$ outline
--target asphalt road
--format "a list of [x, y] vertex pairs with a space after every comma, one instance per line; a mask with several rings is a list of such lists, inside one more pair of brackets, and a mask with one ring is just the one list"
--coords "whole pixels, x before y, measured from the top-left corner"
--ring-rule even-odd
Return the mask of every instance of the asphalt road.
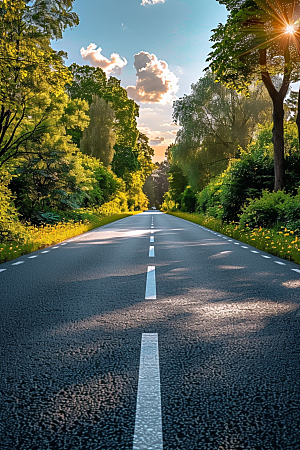
[[[1, 354], [0, 377], [0, 450], [106, 450], [133, 449], [138, 388], [142, 335], [158, 336], [163, 450], [300, 450], [300, 267], [180, 219], [154, 211], [149, 211], [114, 223], [63, 243], [0, 265], [0, 332]], [[155, 268], [156, 297], [145, 299], [148, 267]], [[140, 445], [139, 450], [161, 450], [162, 446], [155, 444], [146, 446]], [[150, 404], [148, 419], [151, 424], [152, 416]]]

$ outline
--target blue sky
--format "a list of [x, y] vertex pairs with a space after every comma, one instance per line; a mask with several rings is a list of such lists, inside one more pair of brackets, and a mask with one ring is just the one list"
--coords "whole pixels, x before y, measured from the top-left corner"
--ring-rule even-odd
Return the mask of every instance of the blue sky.
[[190, 85], [199, 79], [206, 64], [205, 60], [210, 49], [210, 41], [211, 29], [217, 27], [218, 23], [226, 21], [226, 9], [215, 0], [75, 0], [73, 9], [79, 15], [80, 23], [76, 28], [66, 30], [63, 39], [53, 43], [55, 49], [62, 49], [68, 53], [67, 65], [72, 63], [98, 65], [104, 69], [108, 75], [113, 75], [120, 79], [123, 87], [128, 89], [128, 93], [140, 106], [139, 129], [147, 134], [156, 152], [155, 160], [161, 160], [165, 149], [175, 138], [177, 128], [172, 125], [172, 100], [190, 93]]

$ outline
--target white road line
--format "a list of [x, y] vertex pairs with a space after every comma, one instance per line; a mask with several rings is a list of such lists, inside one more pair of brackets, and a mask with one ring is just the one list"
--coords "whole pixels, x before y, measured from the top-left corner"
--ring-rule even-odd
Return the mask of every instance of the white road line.
[[11, 264], [14, 265], [19, 265], [25, 262], [26, 261], [18, 261], [18, 262]]
[[155, 231], [151, 230], [151, 234], [155, 233], [153, 232]]
[[[291, 270], [296, 272], [299, 273], [300, 273], [300, 270], [298, 269], [291, 269]], [[6, 270], [5, 268], [4, 270]]]
[[151, 224], [151, 228], [154, 228], [153, 224], [152, 226]]
[[239, 243], [235, 242], [233, 243], [236, 245], [241, 245]]
[[54, 246], [56, 247], [52, 247], [52, 249], [58, 249], [60, 247]]
[[44, 254], [49, 252], [49, 250], [45, 250], [47, 251], [43, 251], [40, 253]]
[[154, 236], [150, 236], [150, 242], [153, 243], [154, 243]]
[[229, 241], [228, 239], [228, 242], [232, 242], [231, 238]]
[[34, 256], [30, 256], [27, 258], [31, 259], [36, 258], [39, 256], [35, 255]]
[[59, 245], [63, 246], [67, 244], [68, 243], [62, 243]]
[[162, 422], [161, 403], [160, 374], [159, 366], [158, 333], [142, 333], [139, 374], [138, 387], [135, 422], [133, 446], [133, 450], [163, 450]]
[[287, 265], [285, 263], [278, 261], [274, 261], [274, 263], [281, 265]]
[[149, 257], [154, 257], [155, 256], [154, 253], [154, 246], [150, 246], [149, 249]]
[[271, 257], [270, 256], [262, 255], [261, 256], [267, 259], [271, 259]]
[[156, 283], [155, 270], [155, 266], [148, 266], [147, 272], [146, 289], [145, 295], [145, 299], [156, 299]]
[[249, 247], [245, 246], [241, 246], [241, 248], [247, 249]]
[[[6, 271], [8, 269], [0, 269], [0, 272]], [[292, 270], [293, 270], [293, 269], [292, 268]]]
[[250, 251], [253, 253], [259, 254], [258, 253], [260, 252], [253, 250]]
[[221, 237], [224, 239], [229, 239], [226, 237]]

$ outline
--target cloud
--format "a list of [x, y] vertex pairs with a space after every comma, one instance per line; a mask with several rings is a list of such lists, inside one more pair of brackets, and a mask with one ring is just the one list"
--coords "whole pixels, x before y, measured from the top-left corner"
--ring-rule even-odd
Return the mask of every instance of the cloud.
[[134, 65], [137, 71], [137, 81], [136, 86], [128, 86], [127, 88], [128, 96], [134, 100], [143, 103], [157, 103], [164, 104], [171, 103], [176, 98], [174, 95], [177, 91], [179, 87], [177, 83], [178, 79], [173, 72], [170, 71], [166, 62], [157, 58], [156, 55], [141, 51], [134, 56]]
[[164, 127], [179, 127], [179, 125], [173, 122], [171, 123], [165, 123], [160, 126]]
[[177, 131], [175, 130], [171, 130], [173, 131], [168, 131], [164, 134], [169, 135], [177, 135]]
[[155, 138], [149, 141], [149, 145], [154, 145], [152, 146], [159, 145], [165, 140], [164, 137], [155, 137]]
[[141, 5], [144, 6], [149, 5], [153, 5], [159, 3], [163, 3], [166, 1], [164, 0], [142, 0], [142, 1]]
[[91, 42], [85, 50], [83, 46], [80, 51], [82, 57], [84, 61], [89, 61], [93, 67], [99, 67], [103, 69], [107, 74], [114, 72], [120, 73], [120, 70], [127, 64], [127, 60], [125, 58], [121, 58], [117, 53], [112, 53], [109, 59], [101, 54], [103, 48], [99, 47], [97, 50], [97, 45]]

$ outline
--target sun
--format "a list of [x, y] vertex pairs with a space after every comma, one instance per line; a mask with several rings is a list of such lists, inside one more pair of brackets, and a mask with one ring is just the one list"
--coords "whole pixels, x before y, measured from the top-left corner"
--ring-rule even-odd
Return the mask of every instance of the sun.
[[291, 35], [295, 33], [295, 28], [293, 24], [288, 24], [286, 27], [285, 32], [286, 34], [290, 34]]

